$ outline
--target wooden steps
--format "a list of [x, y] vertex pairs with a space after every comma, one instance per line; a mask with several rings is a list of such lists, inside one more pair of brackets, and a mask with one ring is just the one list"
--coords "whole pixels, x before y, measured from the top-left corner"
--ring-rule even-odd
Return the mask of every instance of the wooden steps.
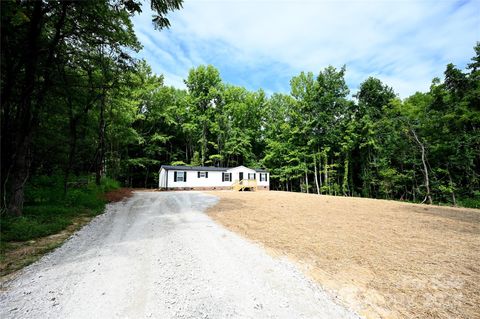
[[247, 191], [245, 190], [256, 191], [257, 189], [257, 181], [254, 179], [244, 179], [242, 180], [236, 180], [232, 186], [232, 190], [237, 191]]

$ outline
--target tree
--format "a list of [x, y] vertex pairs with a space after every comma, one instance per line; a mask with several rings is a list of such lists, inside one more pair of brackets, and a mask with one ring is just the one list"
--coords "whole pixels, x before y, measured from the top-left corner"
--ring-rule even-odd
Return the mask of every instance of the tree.
[[386, 153], [385, 142], [382, 138], [386, 138], [394, 133], [383, 123], [385, 118], [385, 110], [388, 109], [390, 101], [396, 97], [393, 89], [383, 83], [378, 79], [371, 77], [361, 83], [360, 88], [355, 96], [358, 100], [358, 106], [354, 113], [359, 139], [356, 145], [358, 149], [353, 151], [360, 156], [357, 160], [359, 164], [361, 172], [360, 177], [360, 184], [361, 193], [365, 196], [378, 196], [376, 186], [381, 178], [379, 175], [382, 170], [389, 166], [389, 162], [390, 154]]
[[[53, 93], [56, 83], [60, 82], [61, 76], [58, 71], [73, 61], [82, 61], [86, 64], [100, 62], [86, 53], [91, 52], [100, 52], [108, 55], [115, 64], [127, 64], [132, 62], [127, 50], [135, 50], [140, 47], [133, 33], [130, 15], [141, 11], [141, 2], [124, 0], [111, 3], [94, 1], [64, 2], [26, 1], [21, 2], [5, 1], [1, 3], [2, 50], [1, 59], [2, 75], [1, 100], [2, 112], [2, 207], [6, 207], [8, 199], [8, 212], [17, 216], [22, 214], [24, 198], [24, 187], [29, 175], [32, 158], [32, 151], [31, 147], [34, 133], [39, 127], [39, 120], [43, 112], [49, 112], [47, 101]], [[182, 0], [152, 0], [151, 5], [157, 14], [153, 19], [155, 26], [160, 29], [169, 25], [169, 21], [165, 16], [167, 12], [181, 7]]]
[[196, 123], [200, 129], [198, 140], [200, 144], [200, 150], [201, 164], [206, 165], [210, 152], [209, 147], [215, 142], [210, 139], [210, 128], [214, 120], [215, 109], [222, 103], [221, 98], [221, 79], [218, 70], [209, 64], [208, 66], [199, 66], [198, 68], [190, 70], [187, 80], [185, 82], [189, 92], [191, 111], [195, 117]]

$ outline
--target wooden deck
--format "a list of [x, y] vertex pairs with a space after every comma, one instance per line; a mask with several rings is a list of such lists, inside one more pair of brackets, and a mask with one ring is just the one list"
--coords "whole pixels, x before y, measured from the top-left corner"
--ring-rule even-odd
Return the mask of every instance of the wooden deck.
[[247, 190], [252, 191], [256, 191], [257, 189], [257, 181], [254, 179], [245, 179], [241, 180], [236, 180], [232, 186], [232, 190], [239, 191], [245, 191]]

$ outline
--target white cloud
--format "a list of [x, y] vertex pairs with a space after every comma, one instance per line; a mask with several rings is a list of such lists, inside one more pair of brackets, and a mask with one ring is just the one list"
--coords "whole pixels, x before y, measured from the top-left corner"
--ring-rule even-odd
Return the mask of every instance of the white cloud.
[[427, 90], [433, 77], [442, 75], [445, 65], [451, 62], [463, 68], [473, 54], [473, 46], [480, 38], [480, 0], [456, 2], [452, 1], [366, 1], [361, 0], [349, 1], [264, 1], [242, 0], [216, 1], [186, 0], [183, 9], [170, 15], [172, 26], [170, 30], [159, 32], [152, 28], [149, 13], [134, 18], [135, 27], [140, 40], [145, 47], [143, 54], [157, 73], [165, 73], [167, 84], [170, 76], [176, 78], [172, 83], [186, 77], [189, 69], [200, 64], [212, 64], [218, 67], [227, 81], [254, 89], [261, 87], [270, 91], [288, 91], [289, 79], [301, 71], [310, 71], [317, 73], [328, 65], [340, 66], [347, 64], [347, 80], [352, 90], [370, 75], [377, 76], [393, 87], [403, 98], [419, 90]]

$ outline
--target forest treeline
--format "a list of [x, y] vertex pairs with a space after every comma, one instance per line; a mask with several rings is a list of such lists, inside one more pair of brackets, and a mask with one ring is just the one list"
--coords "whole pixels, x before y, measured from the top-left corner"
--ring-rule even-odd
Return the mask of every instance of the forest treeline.
[[[154, 74], [146, 62], [134, 59], [132, 54], [141, 47], [133, 31], [131, 15], [140, 11], [141, 2], [129, 1], [99, 2], [13, 2], [2, 2], [2, 50], [1, 54], [2, 106], [2, 207], [17, 215], [22, 212], [24, 188], [34, 176], [54, 176], [61, 178], [65, 192], [79, 176], [91, 176], [98, 184], [104, 175], [132, 187], [157, 187], [160, 164], [265, 167], [271, 172], [270, 189], [326, 194], [393, 199], [418, 202], [459, 204], [474, 207], [480, 206], [480, 43], [475, 45], [471, 62], [464, 71], [451, 64], [446, 66], [443, 79], [433, 79], [429, 91], [400, 99], [393, 89], [374, 77], [365, 79], [356, 92], [351, 92], [345, 81], [346, 68], [325, 67], [316, 74], [302, 72], [290, 80], [290, 94], [277, 93], [267, 96], [263, 90], [253, 91], [223, 82], [217, 69], [211, 65], [192, 68], [185, 80], [186, 90], [165, 86], [163, 76]], [[156, 1], [154, 24], [159, 28], [169, 26], [164, 14], [181, 6], [181, 1]]]

